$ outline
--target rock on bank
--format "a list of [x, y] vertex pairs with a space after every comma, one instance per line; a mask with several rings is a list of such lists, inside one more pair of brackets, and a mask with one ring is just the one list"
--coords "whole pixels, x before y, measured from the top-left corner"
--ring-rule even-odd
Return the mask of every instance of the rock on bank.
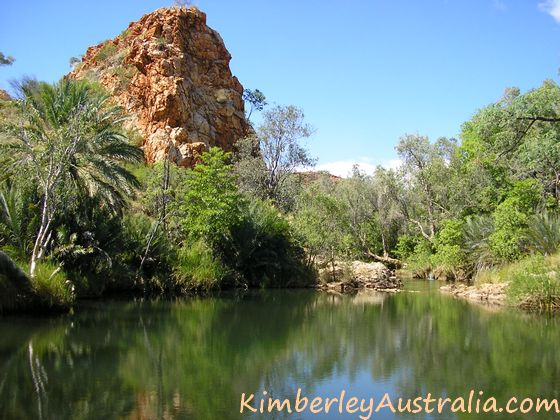
[[369, 262], [354, 261], [350, 263], [335, 262], [334, 266], [331, 264], [324, 264], [319, 267], [319, 276], [322, 281], [319, 285], [319, 289], [333, 292], [346, 293], [364, 289], [369, 289], [379, 291], [393, 292], [402, 288], [402, 282], [395, 276], [393, 271], [389, 270], [385, 265], [379, 262]]

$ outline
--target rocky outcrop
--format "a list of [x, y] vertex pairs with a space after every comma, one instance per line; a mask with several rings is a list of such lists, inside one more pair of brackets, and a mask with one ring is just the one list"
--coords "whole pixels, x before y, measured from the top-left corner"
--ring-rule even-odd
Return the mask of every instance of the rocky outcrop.
[[484, 303], [495, 305], [506, 305], [506, 292], [508, 283], [488, 283], [475, 286], [470, 286], [460, 283], [441, 286], [439, 290], [443, 293], [452, 295], [459, 298], [471, 301], [471, 302]]
[[0, 100], [3, 101], [8, 101], [12, 99], [11, 97], [5, 90], [1, 89], [0, 90]]
[[203, 151], [212, 146], [218, 146], [229, 151], [237, 140], [247, 134], [249, 127], [244, 115], [243, 88], [237, 78], [230, 72], [229, 64], [231, 57], [218, 33], [206, 25], [206, 15], [195, 8], [183, 8], [176, 7], [160, 9], [145, 15], [138, 21], [132, 23], [120, 36], [89, 48], [69, 76], [98, 80], [111, 94], [115, 100], [131, 117], [127, 124], [131, 129], [136, 130], [139, 144], [143, 147], [147, 162], [163, 160], [168, 152], [172, 160], [181, 166], [192, 166]]
[[336, 262], [333, 266], [329, 264], [319, 269], [319, 276], [323, 281], [319, 284], [319, 288], [323, 290], [344, 293], [367, 289], [378, 291], [393, 292], [402, 288], [402, 282], [395, 276], [393, 271], [389, 270], [384, 264], [377, 262], [368, 263], [359, 261], [354, 261], [347, 264]]

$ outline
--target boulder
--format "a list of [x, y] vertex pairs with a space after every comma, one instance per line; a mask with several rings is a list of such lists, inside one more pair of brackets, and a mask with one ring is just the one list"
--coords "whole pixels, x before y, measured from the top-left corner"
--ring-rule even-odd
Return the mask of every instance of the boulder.
[[319, 274], [322, 281], [319, 286], [320, 289], [341, 293], [352, 292], [360, 290], [369, 289], [377, 291], [386, 291], [391, 292], [399, 290], [402, 286], [402, 282], [395, 276], [393, 271], [389, 270], [385, 265], [379, 262], [368, 262], [354, 261], [346, 264], [339, 262], [335, 262], [334, 267], [334, 277], [332, 265], [328, 264], [319, 269]]

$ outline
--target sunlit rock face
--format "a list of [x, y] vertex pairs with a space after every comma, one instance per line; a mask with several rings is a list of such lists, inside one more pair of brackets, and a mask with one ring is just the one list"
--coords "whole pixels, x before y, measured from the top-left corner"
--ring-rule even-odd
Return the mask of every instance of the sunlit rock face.
[[228, 151], [232, 149], [235, 142], [247, 134], [249, 127], [244, 115], [243, 88], [237, 78], [230, 72], [229, 64], [231, 57], [218, 33], [206, 25], [206, 14], [194, 8], [177, 8], [162, 8], [145, 15], [138, 21], [133, 23], [118, 37], [89, 48], [81, 61], [68, 76], [98, 80], [131, 117], [127, 124], [129, 128], [137, 130], [137, 142], [143, 146], [146, 161], [150, 163], [164, 159], [168, 152], [171, 159], [181, 166], [193, 166], [202, 152], [212, 146], [218, 146]]

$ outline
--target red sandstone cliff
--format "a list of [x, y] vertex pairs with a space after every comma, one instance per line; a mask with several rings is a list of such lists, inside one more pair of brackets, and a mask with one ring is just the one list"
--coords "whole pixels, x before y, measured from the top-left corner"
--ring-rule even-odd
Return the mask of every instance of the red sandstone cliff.
[[231, 57], [218, 33], [206, 25], [206, 14], [194, 8], [164, 8], [145, 15], [137, 22], [133, 22], [120, 36], [88, 49], [82, 60], [71, 73], [70, 77], [96, 79], [104, 86], [131, 117], [129, 126], [137, 130], [148, 163], [164, 159], [168, 149], [172, 160], [181, 166], [192, 166], [201, 152], [212, 146], [218, 146], [230, 151], [235, 142], [246, 134], [249, 127], [244, 117], [243, 88], [237, 78], [230, 73], [229, 64]]

